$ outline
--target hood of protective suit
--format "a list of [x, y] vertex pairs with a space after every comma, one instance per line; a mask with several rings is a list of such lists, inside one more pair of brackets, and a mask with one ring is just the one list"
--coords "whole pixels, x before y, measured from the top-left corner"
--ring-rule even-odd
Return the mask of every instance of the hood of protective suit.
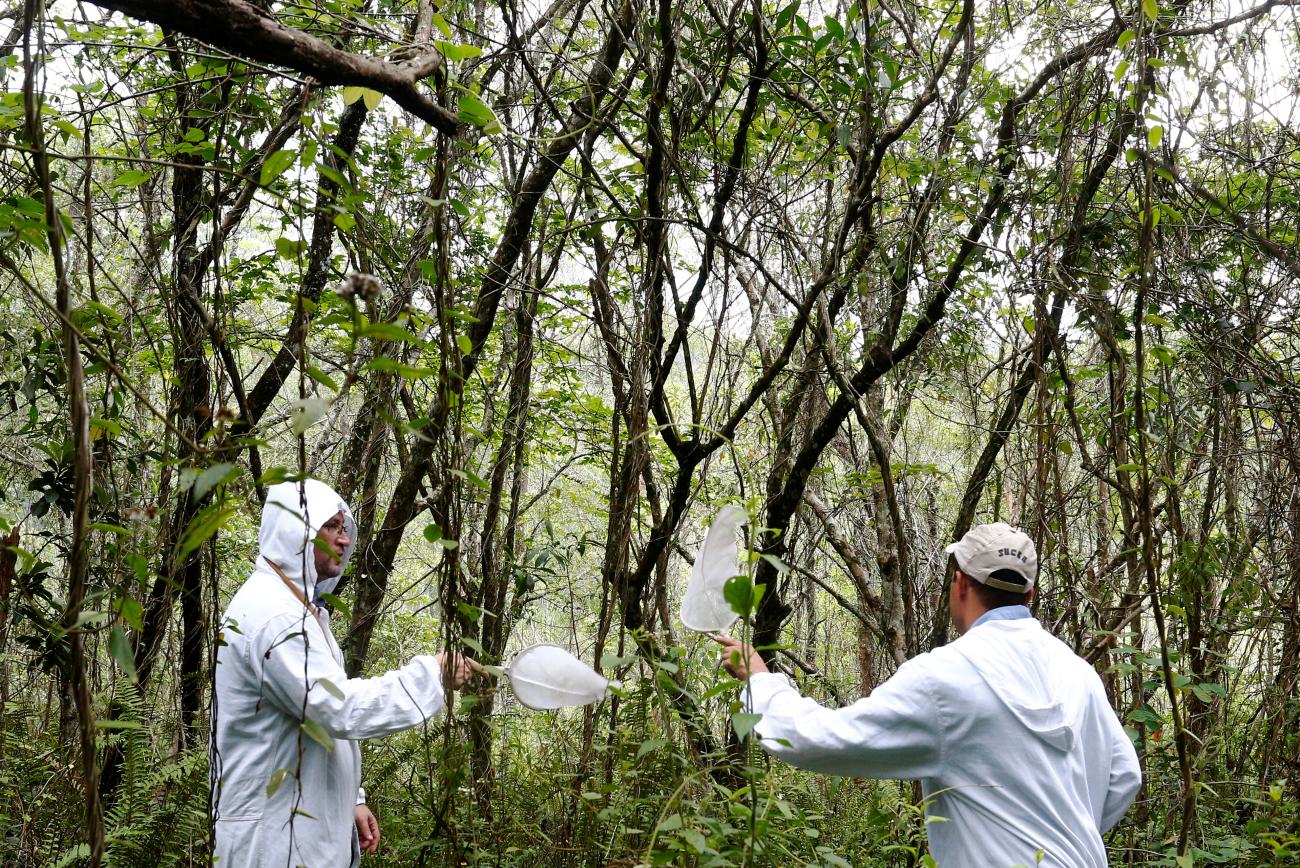
[[357, 528], [349, 507], [335, 491], [323, 482], [311, 478], [298, 482], [285, 482], [269, 487], [263, 511], [259, 539], [259, 554], [261, 559], [275, 563], [297, 585], [305, 587], [307, 599], [315, 599], [319, 594], [332, 592], [338, 583], [339, 576], [318, 581], [315, 565], [315, 539], [321, 527], [336, 514], [341, 512], [349, 541], [340, 558], [340, 577], [346, 568], [356, 544]]
[[[1068, 648], [1055, 640], [1025, 644], [1026, 633], [1032, 633], [1050, 640], [1036, 619], [1024, 618], [1015, 620], [989, 621], [974, 628], [950, 646], [970, 662], [993, 693], [1023, 725], [1044, 742], [1062, 751], [1070, 750], [1075, 741], [1080, 721], [1070, 719], [1067, 709], [1084, 709], [1088, 704], [1071, 699], [1073, 694], [1084, 692], [1086, 686], [1061, 677], [1060, 673], [1073, 671], [1054, 659], [1061, 652], [1073, 656]], [[1036, 653], [1025, 654], [1028, 648]]]

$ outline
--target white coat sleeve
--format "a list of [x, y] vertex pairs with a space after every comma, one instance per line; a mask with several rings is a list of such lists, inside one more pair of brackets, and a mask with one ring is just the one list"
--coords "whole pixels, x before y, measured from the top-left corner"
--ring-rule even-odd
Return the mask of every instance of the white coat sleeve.
[[763, 715], [755, 728], [766, 752], [796, 766], [828, 774], [870, 778], [924, 779], [937, 776], [943, 759], [943, 725], [930, 682], [920, 667], [908, 663], [869, 696], [843, 709], [829, 709], [799, 694], [784, 675], [758, 673], [749, 679], [747, 692], [754, 712]]
[[[260, 671], [265, 701], [296, 720], [305, 717], [318, 723], [333, 737], [354, 740], [383, 736], [417, 726], [441, 713], [445, 703], [440, 668], [434, 655], [418, 655], [401, 667], [374, 678], [349, 678], [333, 655], [315, 618], [286, 616], [269, 620], [252, 646], [260, 657], [249, 662]], [[322, 680], [329, 682], [342, 697], [337, 696]]]
[[1112, 710], [1110, 714], [1112, 743], [1109, 786], [1100, 821], [1100, 831], [1104, 833], [1116, 825], [1135, 799], [1140, 789], [1142, 781], [1141, 767], [1133, 744]]

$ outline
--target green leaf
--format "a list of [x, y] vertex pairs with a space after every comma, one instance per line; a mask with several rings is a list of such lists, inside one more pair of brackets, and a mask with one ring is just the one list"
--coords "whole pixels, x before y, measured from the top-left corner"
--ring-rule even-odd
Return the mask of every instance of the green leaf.
[[113, 605], [113, 611], [129, 626], [137, 630], [142, 630], [142, 622], [143, 608], [141, 604], [132, 597], [125, 596], [118, 599]]
[[299, 254], [306, 250], [308, 244], [304, 241], [295, 241], [285, 237], [280, 237], [275, 240], [275, 247], [277, 254], [282, 258], [291, 260], [296, 259]]
[[774, 30], [780, 31], [787, 27], [795, 15], [800, 4], [800, 0], [795, 0], [786, 6], [778, 13], [776, 17]]
[[310, 378], [316, 382], [335, 392], [339, 391], [339, 387], [336, 381], [315, 365], [307, 365], [305, 371]]
[[1135, 38], [1136, 34], [1132, 29], [1127, 29], [1120, 34], [1117, 41], [1117, 45], [1121, 50], [1125, 47]]
[[322, 687], [332, 696], [340, 701], [344, 701], [346, 697], [342, 690], [338, 686], [328, 679], [320, 678], [316, 680], [316, 684]]
[[426, 526], [423, 532], [424, 537], [431, 543], [438, 543], [442, 538], [442, 529], [436, 524], [431, 524]]
[[463, 355], [471, 355], [473, 347], [470, 339], [467, 335], [461, 334], [456, 337], [457, 345]]
[[765, 591], [766, 585], [753, 585], [747, 574], [730, 577], [724, 584], [723, 593], [724, 597], [734, 612], [743, 617], [749, 616], [757, 607]]
[[345, 105], [350, 105], [361, 99], [365, 88], [358, 86], [348, 86], [343, 88], [342, 93]]
[[319, 744], [329, 752], [333, 752], [334, 748], [334, 741], [321, 724], [314, 720], [308, 719], [302, 723], [301, 728], [304, 733]]
[[373, 89], [363, 88], [361, 96], [363, 102], [368, 110], [372, 111], [376, 109], [382, 100], [383, 94]]
[[143, 587], [147, 584], [151, 573], [149, 565], [149, 561], [144, 555], [137, 553], [126, 554], [124, 559], [129, 566], [131, 566], [135, 578], [138, 584]]
[[730, 578], [724, 583], [724, 598], [734, 612], [743, 617], [748, 616], [751, 610], [752, 592], [752, 581], [747, 575], [738, 575]]
[[1168, 367], [1174, 366], [1177, 361], [1177, 354], [1167, 346], [1158, 344], [1152, 346], [1151, 351], [1152, 355], [1162, 364]]
[[639, 759], [644, 756], [657, 750], [667, 744], [669, 740], [665, 738], [652, 738], [642, 742], [639, 747], [635, 758]]
[[346, 618], [351, 618], [351, 610], [343, 599], [334, 594], [328, 593], [320, 593], [319, 596], [322, 601]]
[[88, 626], [92, 626], [100, 622], [108, 619], [108, 613], [102, 611], [92, 610], [86, 610], [79, 613], [71, 628], [60, 635], [65, 635], [73, 630], [78, 630]]
[[606, 653], [601, 656], [600, 665], [601, 669], [615, 669], [628, 664], [635, 662], [637, 658], [635, 654], [620, 656], [614, 654]]
[[1142, 0], [1142, 5], [1143, 11], [1146, 17], [1154, 22], [1157, 18], [1159, 13], [1159, 8], [1157, 0]]
[[206, 542], [236, 514], [236, 508], [221, 501], [219, 501], [206, 507], [190, 521], [177, 544], [177, 559], [182, 561]]
[[458, 105], [458, 120], [482, 128], [485, 134], [492, 135], [501, 132], [503, 128], [492, 110], [475, 95], [467, 93], [461, 96]]
[[289, 771], [287, 768], [279, 768], [273, 772], [268, 781], [266, 789], [266, 797], [269, 798], [273, 796], [281, 786]]
[[143, 730], [144, 726], [140, 721], [118, 719], [120, 720], [101, 719], [95, 721], [95, 728], [102, 730]]
[[481, 48], [472, 45], [456, 44], [443, 40], [435, 40], [435, 48], [449, 61], [455, 62], [479, 56], [483, 53]]
[[381, 322], [375, 322], [365, 325], [361, 330], [362, 336], [378, 340], [390, 340], [420, 345], [424, 343], [420, 338], [407, 329], [393, 323]]
[[135, 169], [127, 169], [120, 173], [110, 182], [110, 186], [134, 188], [148, 181], [152, 176], [152, 172]]
[[661, 832], [665, 832], [677, 830], [682, 828], [684, 823], [680, 813], [676, 813], [659, 822], [656, 827], [656, 831]]
[[297, 149], [282, 149], [275, 152], [268, 157], [262, 166], [259, 179], [262, 186], [267, 186], [274, 182], [294, 161], [297, 155]]
[[757, 724], [762, 718], [762, 714], [748, 713], [737, 713], [732, 716], [732, 721], [738, 738], [742, 740], [748, 736], [754, 729]]
[[229, 483], [239, 476], [241, 469], [233, 463], [220, 463], [211, 466], [204, 470], [196, 479], [193, 485], [193, 495], [196, 500], [202, 500], [215, 486]]
[[[702, 854], [709, 850], [708, 838], [695, 829], [687, 828], [681, 831], [681, 837], [698, 853]], [[846, 868], [851, 868], [851, 866], [846, 866]], [[708, 864], [716, 864], [714, 863], [705, 863]]]
[[342, 231], [349, 231], [356, 226], [356, 219], [351, 213], [343, 212], [333, 216], [333, 223]]
[[113, 308], [100, 302], [92, 300], [87, 300], [78, 310], [74, 315], [79, 314], [83, 311], [92, 312], [97, 312], [108, 320], [118, 323], [124, 322], [123, 316]]
[[1162, 125], [1157, 125], [1150, 128], [1147, 133], [1149, 147], [1153, 149], [1158, 148], [1163, 136], [1164, 130]]
[[123, 629], [116, 625], [111, 628], [108, 641], [108, 646], [110, 655], [128, 679], [134, 683], [139, 679], [135, 667], [133, 654]]
[[297, 472], [283, 466], [274, 466], [265, 470], [259, 481], [266, 486], [275, 485], [285, 481], [290, 481], [298, 479]]
[[363, 365], [363, 370], [386, 371], [392, 371], [406, 379], [420, 379], [437, 375], [437, 369], [407, 365], [387, 357], [378, 357]]
[[1146, 707], [1142, 707], [1129, 711], [1128, 718], [1133, 721], [1159, 727], [1163, 722], [1161, 717]]
[[316, 162], [316, 168], [319, 174], [333, 183], [343, 190], [348, 192], [352, 192], [352, 186], [347, 177], [337, 170], [321, 162]]

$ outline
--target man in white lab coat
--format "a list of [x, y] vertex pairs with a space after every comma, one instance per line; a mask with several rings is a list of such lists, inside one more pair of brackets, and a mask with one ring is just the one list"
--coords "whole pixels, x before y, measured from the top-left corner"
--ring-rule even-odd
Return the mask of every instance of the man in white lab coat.
[[1028, 608], [1038, 571], [1034, 543], [1024, 534], [1001, 522], [975, 528], [946, 550], [955, 557], [957, 568], [950, 592], [951, 616], [961, 637], [946, 646], [911, 659], [867, 697], [842, 709], [829, 709], [799, 694], [784, 675], [770, 673], [758, 654], [730, 637], [721, 637], [724, 667], [747, 683], [744, 699], [761, 718], [755, 729], [766, 752], [801, 767], [831, 774], [872, 778], [920, 779], [929, 815], [947, 820], [927, 824], [931, 854], [942, 868], [1002, 868], [1013, 865], [1100, 868], [1108, 863], [1102, 835], [1120, 819], [1139, 791], [1141, 775], [1136, 752], [1110, 704], [1095, 669], [1041, 627]]
[[357, 529], [348, 505], [322, 481], [309, 479], [271, 486], [263, 511], [257, 561], [252, 573], [232, 599], [224, 617], [218, 650], [212, 716], [212, 771], [216, 861], [220, 868], [345, 868], [358, 864], [361, 849], [376, 852], [380, 833], [360, 787], [360, 754], [357, 740], [391, 734], [432, 720], [445, 708], [445, 689], [457, 689], [477, 666], [459, 655], [416, 655], [403, 667], [374, 678], [347, 678], [338, 644], [329, 630], [328, 611], [316, 603], [336, 586], [353, 550]]

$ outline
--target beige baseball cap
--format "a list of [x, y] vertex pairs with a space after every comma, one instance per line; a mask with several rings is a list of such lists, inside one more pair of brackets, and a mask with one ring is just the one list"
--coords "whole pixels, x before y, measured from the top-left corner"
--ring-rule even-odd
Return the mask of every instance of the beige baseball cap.
[[[955, 556], [958, 566], [965, 575], [987, 586], [1015, 593], [1025, 593], [1035, 585], [1038, 566], [1036, 548], [1028, 535], [1004, 522], [976, 526], [969, 531], [957, 542], [947, 546], [946, 552]], [[1018, 584], [991, 577], [994, 572], [1005, 569], [1013, 571], [1024, 578], [1024, 584]]]

